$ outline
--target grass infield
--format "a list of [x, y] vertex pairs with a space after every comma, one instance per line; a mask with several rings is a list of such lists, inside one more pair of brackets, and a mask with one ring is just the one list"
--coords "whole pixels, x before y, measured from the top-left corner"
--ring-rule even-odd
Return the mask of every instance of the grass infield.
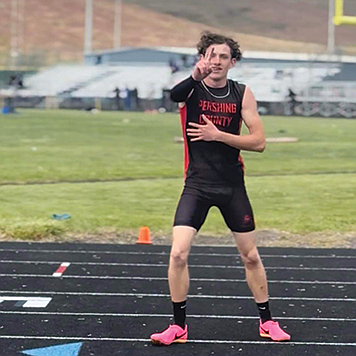
[[[68, 234], [93, 234], [104, 231], [122, 233], [137, 231], [141, 225], [147, 225], [154, 233], [166, 235], [170, 233], [173, 216], [183, 183], [182, 174], [182, 146], [173, 139], [181, 134], [178, 114], [153, 114], [118, 112], [101, 112], [96, 114], [80, 111], [19, 110], [17, 115], [0, 116], [1, 129], [0, 134], [0, 231], [4, 238], [40, 239]], [[274, 229], [300, 234], [319, 232], [356, 232], [356, 226], [356, 152], [355, 148], [356, 120], [315, 118], [263, 117], [267, 137], [273, 138], [288, 137], [298, 138], [298, 142], [284, 142], [268, 143], [265, 153], [243, 152], [246, 169], [246, 182], [259, 229]], [[217, 210], [213, 208], [201, 233], [215, 235], [222, 235], [228, 232]], [[72, 219], [56, 222], [50, 218], [54, 214], [69, 213]]]

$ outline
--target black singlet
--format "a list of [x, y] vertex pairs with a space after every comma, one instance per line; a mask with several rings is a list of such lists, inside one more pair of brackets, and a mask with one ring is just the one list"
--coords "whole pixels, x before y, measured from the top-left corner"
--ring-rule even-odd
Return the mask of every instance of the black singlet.
[[218, 89], [209, 87], [203, 82], [196, 83], [189, 96], [185, 101], [185, 105], [180, 111], [183, 130], [187, 152], [186, 159], [186, 185], [195, 186], [203, 184], [215, 186], [234, 186], [240, 183], [240, 177], [242, 173], [242, 161], [239, 150], [220, 142], [213, 141], [209, 142], [203, 141], [191, 142], [189, 138], [186, 134], [186, 129], [190, 127], [189, 123], [193, 122], [201, 124], [205, 123], [202, 118], [202, 114], [205, 114], [208, 119], [212, 121], [217, 128], [222, 131], [237, 135], [240, 134], [242, 121], [241, 112], [242, 101], [245, 89], [245, 85], [240, 84], [232, 80], [228, 80], [226, 86]]
[[180, 110], [185, 146], [185, 163], [186, 175], [185, 186], [178, 204], [174, 220], [174, 226], [189, 226], [194, 228], [198, 231], [203, 224], [210, 208], [214, 206], [218, 207], [228, 227], [234, 232], [249, 232], [255, 229], [253, 213], [244, 184], [243, 167], [240, 151], [223, 143], [213, 141], [209, 142], [203, 141], [191, 142], [186, 132], [190, 122], [205, 124], [200, 115], [205, 114], [214, 124], [220, 130], [236, 135], [240, 134], [242, 120], [241, 109], [245, 86], [229, 79], [225, 88], [216, 89], [208, 87], [202, 82], [196, 82], [190, 77], [173, 88], [171, 94], [172, 100], [179, 102], [185, 101], [185, 105]]

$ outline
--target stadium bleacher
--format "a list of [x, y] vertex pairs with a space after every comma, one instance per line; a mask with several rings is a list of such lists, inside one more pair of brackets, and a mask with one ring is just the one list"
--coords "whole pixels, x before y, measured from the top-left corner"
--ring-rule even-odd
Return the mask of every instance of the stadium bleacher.
[[[175, 84], [190, 75], [192, 68], [183, 67], [178, 71], [172, 74], [172, 69], [167, 61], [167, 53], [161, 50], [156, 53], [153, 48], [150, 62], [141, 61], [136, 56], [126, 63], [129, 53], [125, 52], [125, 61], [108, 61], [104, 64], [96, 65], [89, 61], [81, 65], [65, 65], [49, 68], [24, 78], [25, 88], [17, 91], [12, 88], [0, 91], [1, 96], [19, 96], [23, 98], [40, 97], [56, 97], [59, 101], [68, 105], [72, 102], [80, 106], [80, 100], [87, 103], [89, 99], [106, 99], [115, 98], [115, 88], [121, 91], [137, 89], [137, 94], [140, 99], [160, 101], [163, 96], [163, 90], [168, 90]], [[229, 78], [248, 84], [251, 88], [258, 102], [271, 104], [278, 103], [284, 106], [290, 89], [297, 94], [297, 100], [303, 102], [356, 103], [356, 81], [346, 80], [351, 78], [350, 73], [355, 71], [355, 63], [344, 63], [336, 61], [308, 61], [291, 57], [287, 59], [250, 58], [244, 59], [229, 71]]]
[[[141, 63], [140, 65], [100, 66], [81, 65], [75, 66], [60, 66], [48, 69], [32, 76], [25, 78], [26, 89], [20, 92], [24, 96], [60, 96], [64, 95], [76, 97], [114, 97], [114, 89], [117, 87], [121, 89], [128, 88], [137, 88], [140, 98], [161, 98], [163, 88], [169, 88], [181, 79], [190, 75], [191, 69], [186, 69], [172, 75], [169, 66], [155, 65]], [[278, 101], [283, 100], [288, 88], [294, 88], [298, 91], [304, 90], [311, 83], [317, 83], [321, 81], [328, 75], [336, 73], [340, 70], [336, 68], [331, 71], [328, 67], [311, 69], [306, 67], [292, 68], [267, 68], [248, 65], [240, 65], [230, 71], [229, 77], [236, 80], [247, 83], [253, 90], [257, 99], [264, 101]]]

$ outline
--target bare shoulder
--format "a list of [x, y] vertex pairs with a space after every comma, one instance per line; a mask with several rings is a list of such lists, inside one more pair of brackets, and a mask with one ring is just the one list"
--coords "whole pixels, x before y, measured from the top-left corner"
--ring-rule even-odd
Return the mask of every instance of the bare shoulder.
[[246, 85], [242, 103], [242, 108], [244, 109], [248, 109], [255, 108], [257, 105], [255, 97], [252, 91], [249, 86]]

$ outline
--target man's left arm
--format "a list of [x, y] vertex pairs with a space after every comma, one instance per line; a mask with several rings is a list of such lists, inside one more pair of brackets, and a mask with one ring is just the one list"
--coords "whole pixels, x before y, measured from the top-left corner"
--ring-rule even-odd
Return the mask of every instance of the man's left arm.
[[191, 138], [192, 142], [201, 140], [208, 141], [216, 141], [221, 142], [238, 149], [259, 152], [263, 152], [265, 148], [265, 137], [263, 125], [257, 110], [257, 103], [250, 89], [246, 87], [242, 103], [241, 115], [250, 133], [246, 135], [237, 135], [221, 131], [209, 120], [204, 115], [202, 116], [207, 125], [201, 125], [194, 123], [189, 124], [195, 128], [188, 128], [187, 133]]

